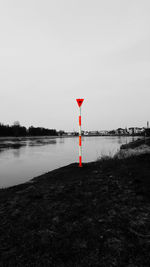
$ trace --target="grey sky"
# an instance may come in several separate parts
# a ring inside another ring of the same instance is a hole
[[[128,126],[146,126],[146,120],[150,120],[150,4],[150,0],[24,0],[0,0],[0,122],[12,124],[16,120],[27,127],[31,125],[68,130],[78,129],[78,109],[75,98],[85,98],[82,109],[83,125],[84,130],[109,129]]]

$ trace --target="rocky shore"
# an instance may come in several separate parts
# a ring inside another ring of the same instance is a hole
[[[32,266],[69,267],[88,267],[111,267],[115,266],[122,267],[150,267],[150,158],[150,153],[121,159],[105,159],[95,162],[84,164],[82,168],[78,168],[78,164],[73,164],[45,174],[30,181],[30,182],[9,188],[0,190],[0,266],[28,267]]]

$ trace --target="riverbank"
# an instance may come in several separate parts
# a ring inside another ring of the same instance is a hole
[[[78,168],[78,164],[73,164],[45,174],[34,179],[27,183],[5,189],[0,189],[0,266],[13,266],[17,267],[40,266],[70,267],[75,266],[108,267],[113,266],[132,267],[150,267],[150,214],[150,155],[146,154],[123,159],[105,159],[95,162],[84,164],[82,168]]]
[[[150,147],[150,138],[148,137],[144,137],[146,138],[138,138],[138,139],[133,141],[126,144],[121,145],[121,147],[119,148],[124,149],[134,149],[143,145],[145,145],[149,147]]]
[[[125,144],[121,145],[120,150],[117,156],[120,158],[131,157],[131,156],[135,156],[143,154],[150,154],[150,138],[148,137],[146,138],[140,138],[132,142],[130,142],[127,144]]]

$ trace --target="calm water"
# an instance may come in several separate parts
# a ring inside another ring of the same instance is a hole
[[[18,140],[9,138],[7,139],[0,139],[0,187],[6,187],[14,185],[25,182],[34,177],[62,166],[78,161],[78,137],[66,137],[46,138],[41,137],[37,138],[22,138]],[[83,155],[83,162],[93,161],[100,157],[104,155],[114,155],[122,144],[126,143],[133,140],[133,137],[100,137],[82,137]]]

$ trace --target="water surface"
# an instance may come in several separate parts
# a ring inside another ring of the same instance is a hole
[[[6,187],[18,184],[25,182],[34,177],[40,175],[44,173],[66,165],[74,162],[78,162],[78,137],[37,137],[35,138],[0,138],[0,187]],[[123,144],[133,140],[133,137],[106,137],[94,136],[92,137],[82,137],[83,157],[83,162],[88,162],[93,161],[103,156],[108,155],[113,156],[119,149],[121,144]],[[135,136],[134,139],[138,139]]]

